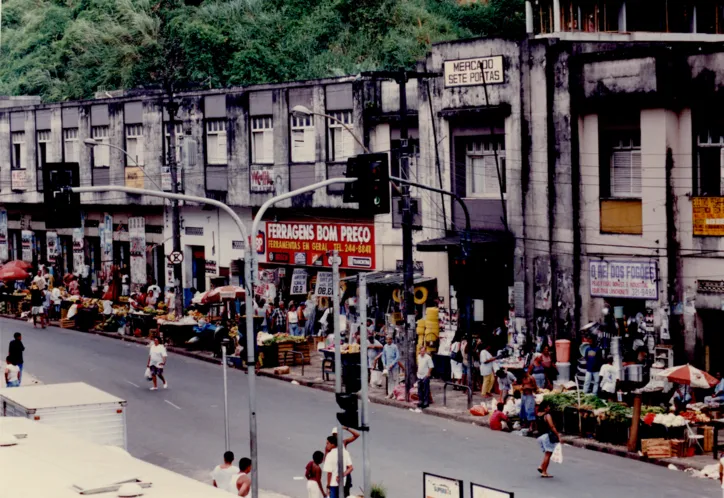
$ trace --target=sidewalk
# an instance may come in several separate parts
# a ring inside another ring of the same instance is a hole
[[[433,401],[433,405],[416,415],[422,416],[429,415],[484,427],[489,427],[488,416],[483,417],[471,416],[467,408],[467,393],[463,390],[454,390],[451,386],[447,387],[446,397],[443,393],[444,384],[441,380],[433,379],[430,388]],[[673,465],[679,470],[692,469],[699,471],[710,465],[717,463],[710,454],[686,458],[651,459],[636,452],[629,452],[625,446],[612,445],[585,438],[573,436],[563,436],[563,442],[572,446],[605,453],[666,467]],[[273,368],[259,370],[259,375],[329,392],[334,392],[334,375],[330,374],[328,382],[322,378],[321,365],[323,355],[317,351],[311,353],[311,363],[307,365],[291,366],[289,374],[275,374]],[[415,410],[416,404],[387,398],[384,387],[369,386],[369,402],[411,410]],[[212,353],[205,351],[195,351],[173,346],[167,346],[169,352],[219,365],[221,364],[220,358],[215,358]],[[149,339],[91,330],[90,333],[124,341],[148,345]],[[479,393],[473,393],[473,405],[479,404],[483,399]],[[286,498],[280,495],[266,493],[261,496],[268,498]],[[510,437],[521,437],[511,433]]]

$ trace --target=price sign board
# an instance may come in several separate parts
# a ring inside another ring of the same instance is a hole
[[[295,269],[292,275],[291,287],[290,294],[295,295],[306,294],[307,290],[307,272],[303,269]]]
[[[463,498],[463,484],[461,480],[454,479],[423,472],[423,494],[424,498]]]
[[[315,294],[320,297],[332,297],[333,293],[333,283],[332,272],[318,272],[317,276]]]

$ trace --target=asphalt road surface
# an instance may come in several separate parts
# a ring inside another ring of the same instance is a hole
[[[564,447],[564,464],[550,467],[555,479],[541,480],[536,471],[542,455],[535,439],[493,432],[486,429],[395,408],[372,404],[371,409],[371,460],[373,481],[383,483],[390,498],[417,498],[422,496],[422,471],[463,479],[468,497],[470,481],[515,493],[515,498],[609,497],[636,496],[640,498],[708,498],[722,496],[718,484],[653,465],[581,449]],[[219,462],[224,449],[222,367],[171,354],[166,368],[169,390],[149,391],[149,382],[143,378],[148,350],[139,345],[58,328],[38,329],[18,321],[0,320],[3,356],[13,332],[21,331],[26,348],[25,369],[45,383],[83,381],[128,400],[128,430],[129,450],[134,456],[207,482],[209,471]],[[332,394],[266,378],[257,379],[260,470],[260,487],[295,497],[306,496],[305,483],[299,479],[314,450],[321,449],[334,424],[337,407]],[[248,452],[248,421],[247,376],[239,370],[229,370],[230,411],[232,449],[239,458]],[[355,468],[353,475],[355,486],[361,483],[361,441],[350,446]]]

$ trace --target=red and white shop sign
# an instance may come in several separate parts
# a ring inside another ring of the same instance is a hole
[[[327,267],[331,267],[331,261],[326,252],[334,250],[339,251],[342,268],[375,269],[375,250],[374,225],[362,223],[315,223],[293,222],[266,222],[263,237],[257,236],[257,244],[264,243],[265,254],[261,259],[271,263]]]

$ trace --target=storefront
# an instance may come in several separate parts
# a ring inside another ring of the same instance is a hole
[[[375,246],[375,228],[373,222],[363,221],[348,221],[330,220],[329,222],[319,221],[312,222],[298,221],[263,221],[256,237],[256,248],[259,261],[260,285],[257,289],[258,294],[267,298],[282,297],[286,299],[305,299],[307,294],[315,289],[319,272],[330,273],[332,268],[331,251],[338,251],[340,258],[340,278],[354,275],[362,271],[372,271],[376,269]]]

